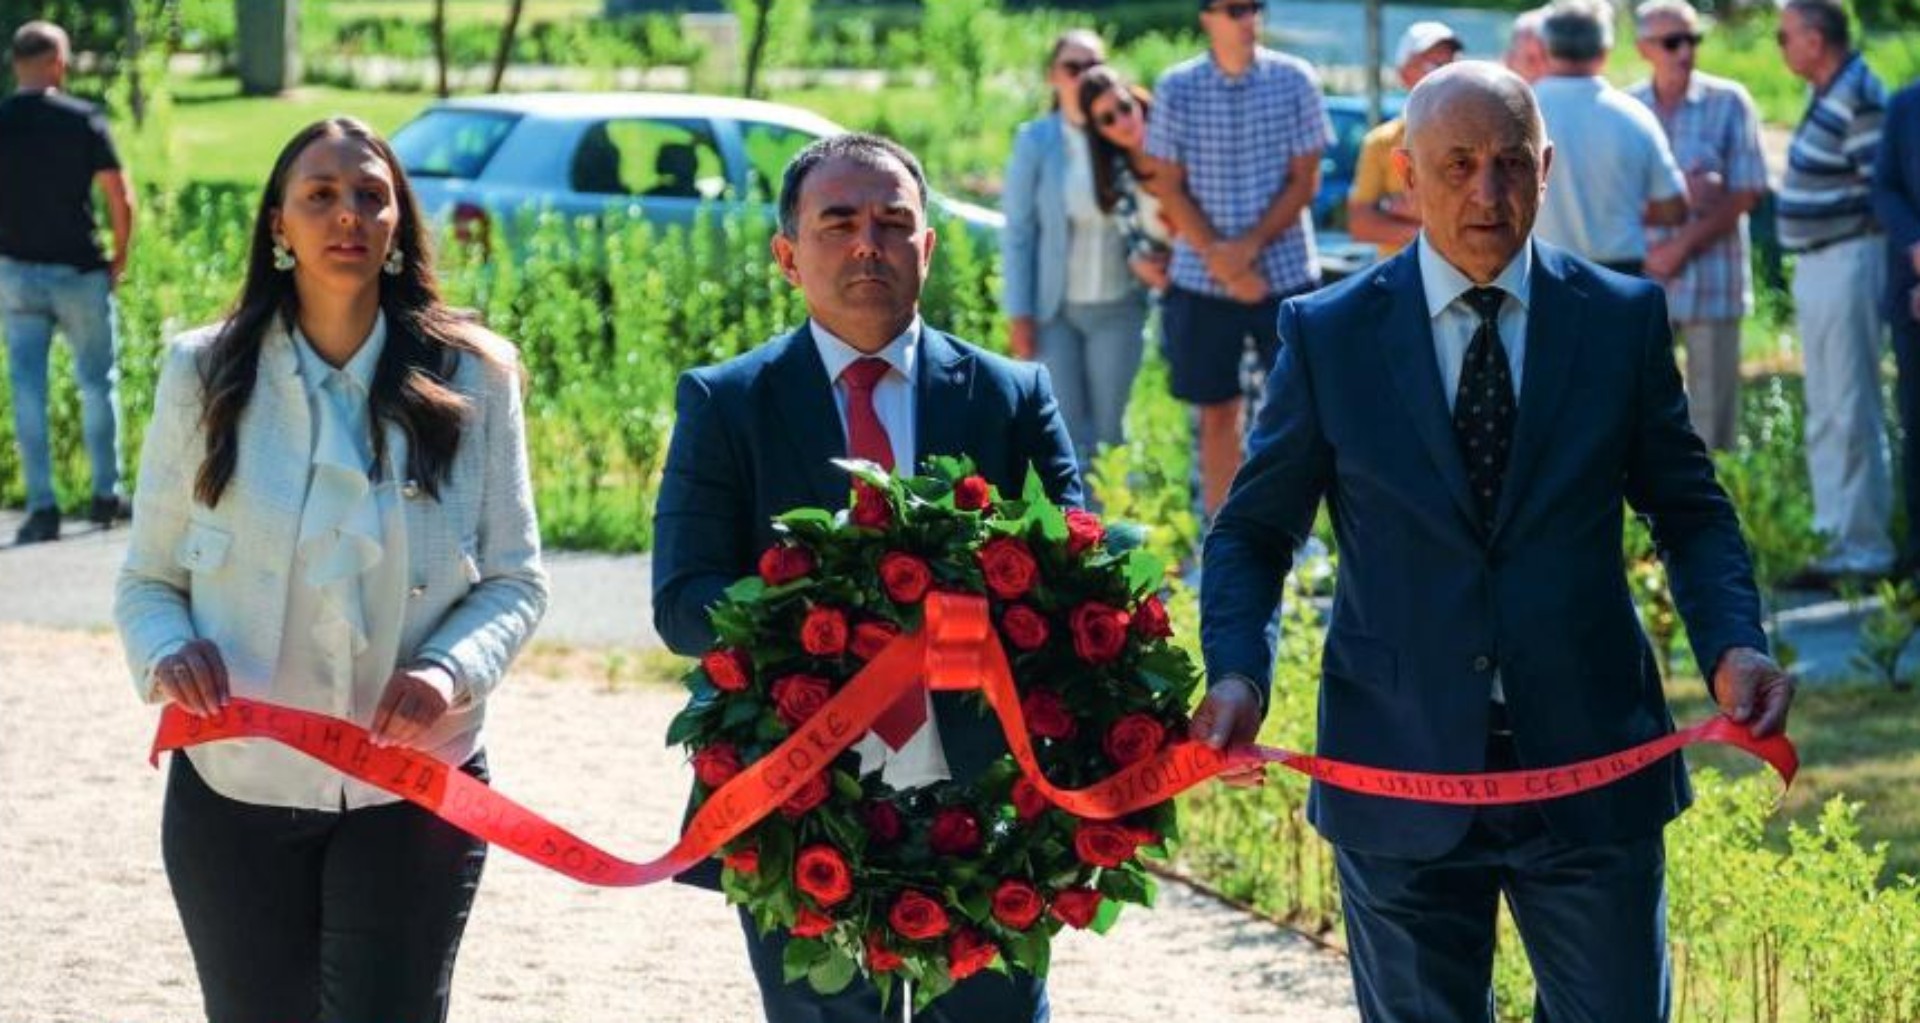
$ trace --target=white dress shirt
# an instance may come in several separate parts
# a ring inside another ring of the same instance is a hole
[[[1069,241],[1065,301],[1072,304],[1101,304],[1126,300],[1133,286],[1126,263],[1125,241],[1109,213],[1100,208],[1094,180],[1090,148],[1083,130],[1062,120],[1061,126],[1066,163],[1061,200],[1067,216]]]
[[[1435,349],[1435,355],[1449,412],[1453,409],[1468,347],[1479,325],[1479,316],[1463,298],[1476,284],[1439,254],[1422,234],[1418,242],[1418,258]],[[1489,285],[1507,293],[1495,325],[1508,362],[1516,405],[1521,391],[1530,296],[1532,262],[1530,240]],[[1497,669],[1492,680],[1491,700],[1504,703],[1504,691]]]
[[[890,440],[894,454],[896,475],[912,475],[915,465],[915,368],[918,360],[922,323],[917,314],[906,330],[873,356],[882,359],[892,367],[873,388],[874,409]],[[860,755],[862,776],[880,769],[884,784],[899,791],[948,780],[952,777],[945,757],[929,692],[926,723],[896,752],[874,733],[867,733],[851,747]],[[810,320],[811,333],[830,380],[843,432],[847,429],[848,391],[840,376],[847,367],[868,355],[844,341],[815,320]]]

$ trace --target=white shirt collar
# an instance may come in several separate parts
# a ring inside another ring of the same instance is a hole
[[[346,375],[362,392],[369,393],[387,335],[387,328],[383,310],[379,310],[368,335],[358,350],[345,365],[336,369],[317,352],[295,322],[291,329],[294,350],[299,361],[300,373],[310,386],[317,388],[332,374],[337,372]]]
[[[809,323],[815,345],[825,366],[830,383],[836,384],[842,372],[854,362],[869,355],[849,344],[827,329],[817,320],[810,318]],[[914,381],[914,371],[922,325],[921,317],[917,313],[907,328],[873,356],[884,360],[906,381]]]
[[[1428,241],[1423,230],[1417,241],[1418,260],[1430,319],[1438,317],[1467,291],[1476,286],[1471,279],[1446,260]],[[1501,289],[1525,307],[1529,306],[1532,262],[1532,243],[1530,239],[1494,280],[1491,286]]]

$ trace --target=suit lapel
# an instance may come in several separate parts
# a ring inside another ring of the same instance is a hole
[[[850,478],[830,461],[846,455],[846,441],[824,364],[819,355],[810,327],[804,324],[781,343],[786,347],[773,363],[767,389],[785,428],[781,432],[793,447],[805,490],[811,495],[810,504],[829,509],[845,507],[850,489]]]
[[[1521,390],[1512,452],[1495,519],[1495,536],[1504,528],[1531,481],[1533,471],[1548,444],[1554,420],[1575,364],[1586,295],[1579,268],[1554,253],[1535,245]]]
[[[947,340],[941,332],[922,325],[915,386],[915,472],[933,455],[960,455],[967,447],[967,416],[973,360]],[[983,473],[994,467],[977,466]]]
[[[1416,242],[1377,273],[1373,281],[1385,305],[1384,325],[1385,359],[1402,406],[1413,420],[1413,431],[1423,445],[1445,489],[1471,529],[1477,518],[1444,391],[1418,260]]]

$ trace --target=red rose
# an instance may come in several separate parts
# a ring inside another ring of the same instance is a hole
[[[850,516],[853,523],[858,526],[876,529],[884,529],[892,522],[892,510],[886,492],[858,480],[854,485],[854,502]]]
[[[949,974],[956,981],[966,979],[991,965],[1000,956],[1000,950],[991,940],[971,929],[963,929],[954,935],[949,944]]]
[[[741,772],[742,766],[737,749],[730,743],[718,742],[704,748],[693,754],[692,764],[698,780],[707,787],[717,789]]]
[[[1011,800],[1021,821],[1030,821],[1046,811],[1052,805],[1047,797],[1029,780],[1023,776],[1015,780],[1012,787]]]
[[[875,973],[890,972],[899,968],[903,963],[903,958],[885,946],[883,936],[878,932],[869,932],[865,938],[865,947],[868,968]]]
[[[1082,821],[1076,831],[1074,838],[1075,851],[1081,860],[1089,865],[1111,868],[1120,866],[1132,858],[1137,850],[1139,834],[1135,830],[1113,822],[1097,821]]]
[[[1160,749],[1165,737],[1165,728],[1161,723],[1145,713],[1134,713],[1122,717],[1110,727],[1104,740],[1103,748],[1107,755],[1115,764],[1123,767],[1147,758]]]
[[[1074,509],[1066,512],[1065,516],[1069,537],[1069,553],[1077,555],[1099,544],[1104,537],[1104,527],[1097,515],[1082,510]]]
[[[1002,881],[995,891],[992,900],[992,913],[995,919],[1004,925],[1015,930],[1027,930],[1040,916],[1043,909],[1042,900],[1033,886],[1025,881],[1010,879]]]
[[[825,771],[814,775],[794,789],[789,797],[780,807],[780,812],[789,819],[798,819],[825,800],[829,793],[830,787]]]
[[[1053,739],[1066,739],[1073,736],[1077,728],[1076,721],[1068,711],[1060,695],[1050,690],[1036,689],[1021,700],[1021,709],[1028,726],[1029,733],[1035,737]]]
[[[1037,563],[1025,543],[1015,537],[999,537],[983,545],[976,556],[984,572],[986,587],[994,596],[1003,600],[1013,600],[1022,596],[1032,588],[1038,574]]]
[[[878,845],[889,845],[899,840],[904,832],[904,822],[898,809],[889,802],[878,801],[865,804],[862,809],[862,817],[870,837]]]
[[[745,874],[757,873],[759,863],[758,848],[745,848],[725,855],[722,860],[723,866],[734,871]]]
[[[845,613],[836,607],[816,606],[809,611],[801,627],[801,643],[806,652],[815,656],[837,656],[845,650],[850,635]]]
[[[918,603],[926,594],[932,582],[932,574],[926,562],[917,557],[899,552],[889,552],[880,559],[878,567],[881,582],[891,600],[903,604]]]
[[[802,892],[812,897],[821,908],[829,908],[847,898],[852,893],[852,881],[850,869],[839,851],[830,845],[815,844],[802,848],[795,861],[795,885]]]
[[[899,628],[892,623],[881,621],[867,621],[855,626],[850,640],[849,649],[856,659],[867,661],[877,656],[899,633]]]
[[[804,577],[814,569],[815,563],[811,552],[803,546],[782,544],[768,548],[761,556],[758,563],[759,574],[768,586],[777,586]]]
[[[790,728],[797,728],[812,717],[829,700],[831,693],[829,681],[820,677],[802,674],[791,674],[776,680],[771,686],[770,695],[775,705],[779,719]]]
[[[970,475],[955,483],[954,495],[956,507],[962,510],[984,510],[990,506],[991,494],[989,482],[979,475]]]
[[[1118,657],[1126,644],[1130,616],[1124,611],[1096,601],[1088,601],[1075,608],[1070,616],[1069,623],[1076,653],[1082,660],[1095,664],[1110,662]]]
[[[819,937],[832,929],[834,922],[832,918],[802,905],[797,911],[796,920],[790,931],[792,936],[803,938]]]
[[[1050,910],[1053,916],[1076,929],[1084,929],[1090,925],[1096,916],[1103,897],[1098,891],[1084,887],[1076,887],[1061,891],[1055,896]]]
[[[981,843],[981,832],[978,820],[970,811],[957,807],[950,807],[940,810],[936,815],[929,832],[929,846],[937,855],[967,856],[977,852]]]
[[[1002,629],[1013,646],[1024,651],[1032,651],[1044,645],[1050,634],[1050,628],[1045,617],[1026,604],[1014,604],[1006,609],[1001,618]]]
[[[888,922],[897,933],[910,940],[924,940],[940,936],[946,932],[949,926],[949,920],[942,906],[934,900],[916,891],[907,890],[901,893],[894,902],[888,914]]]
[[[701,658],[701,665],[711,682],[720,689],[733,693],[747,688],[751,663],[744,652],[734,648],[724,648],[708,652]]]
[[[1156,595],[1150,595],[1139,604],[1132,615],[1131,626],[1135,633],[1145,639],[1158,639],[1172,637],[1173,630],[1165,607]]]

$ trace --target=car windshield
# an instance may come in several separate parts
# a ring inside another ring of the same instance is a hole
[[[519,119],[518,115],[502,112],[454,109],[428,110],[401,128],[392,139],[392,145],[407,173],[415,177],[477,178],[494,152]]]

